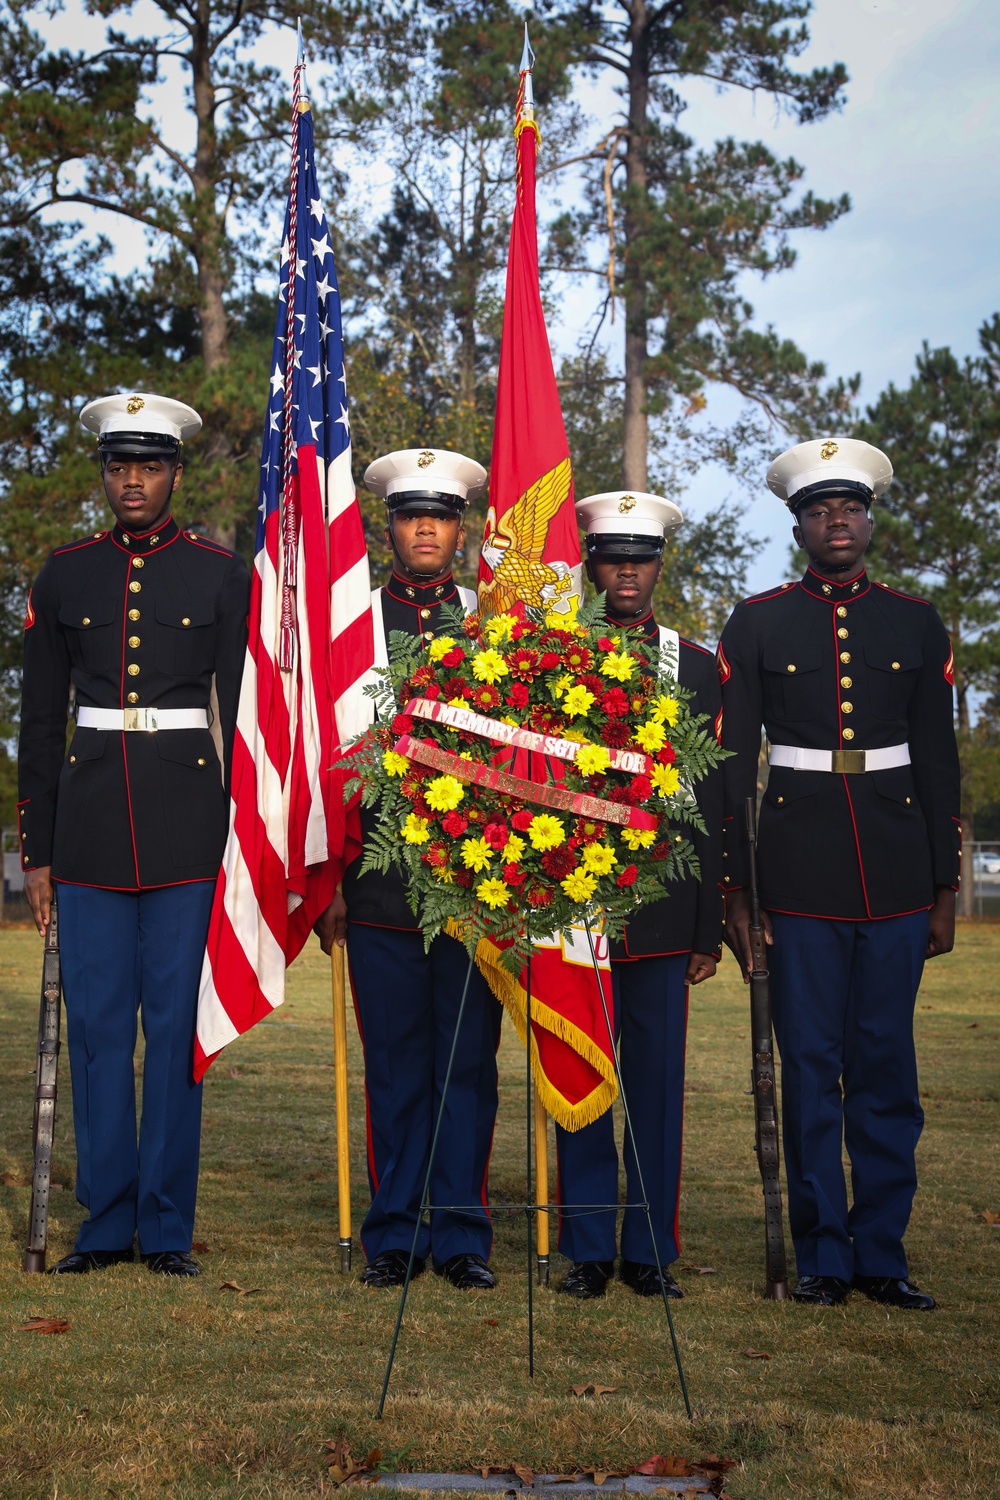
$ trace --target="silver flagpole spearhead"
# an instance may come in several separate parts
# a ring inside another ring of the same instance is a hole
[[[535,55],[530,45],[527,22],[525,22],[524,31],[524,42],[519,70],[523,83],[522,110],[522,119],[529,121],[534,121],[534,103],[532,77],[532,71],[535,59]]]

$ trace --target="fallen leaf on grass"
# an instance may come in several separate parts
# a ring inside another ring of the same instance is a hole
[[[382,1460],[381,1449],[371,1449],[366,1458],[359,1462],[352,1458],[346,1439],[326,1440],[326,1462],[329,1475],[337,1486],[349,1483],[373,1484],[376,1476],[372,1472]]]
[[[752,1360],[770,1360],[772,1356],[767,1352],[755,1350],[751,1348],[741,1351],[742,1355]]]
[[[259,1288],[244,1288],[232,1281],[227,1281],[219,1285],[219,1290],[228,1290],[233,1291],[241,1296],[246,1296],[261,1292]]]
[[[716,1454],[709,1454],[700,1460],[692,1461],[692,1469],[698,1472],[721,1477],[730,1469],[736,1465],[737,1460],[723,1457]]]
[[[971,1023],[967,1029],[978,1029],[980,1023]]]
[[[575,1385],[571,1387],[573,1394],[578,1397],[582,1397],[591,1392],[596,1396],[613,1393],[620,1388],[600,1384],[593,1382],[583,1384]]]
[[[682,1457],[671,1454],[665,1455],[657,1454],[637,1466],[635,1473],[657,1477],[680,1477],[693,1475],[694,1471],[689,1461]]]
[[[578,1472],[564,1474],[558,1474],[551,1476],[549,1482],[553,1484],[562,1484],[577,1483],[581,1477]]]
[[[707,1266],[698,1266],[685,1264],[679,1267],[680,1272],[692,1272],[701,1275],[717,1274],[716,1268]]]
[[[192,1252],[201,1253],[208,1253],[210,1248],[208,1243],[204,1241],[195,1241],[192,1245]]]
[[[535,1472],[526,1466],[514,1463],[505,1465],[481,1465],[476,1472],[480,1473],[483,1479],[487,1479],[492,1475],[501,1475],[513,1473],[527,1486],[532,1486],[535,1478]]]
[[[488,1318],[484,1320],[487,1326],[495,1327],[499,1327],[499,1321],[494,1318]]]
[[[979,1214],[977,1217],[988,1225],[993,1226],[1000,1225],[1000,1213],[987,1209]]]
[[[69,1330],[70,1325],[67,1320],[55,1317],[32,1316],[25,1325],[21,1325],[18,1331],[30,1332],[42,1334],[56,1334],[63,1333]]]
[[[628,1476],[622,1471],[604,1471],[596,1469],[587,1469],[580,1472],[582,1477],[591,1477],[596,1486],[601,1486],[609,1478],[624,1478]]]

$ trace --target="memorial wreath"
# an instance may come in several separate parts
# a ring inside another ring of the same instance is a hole
[[[375,697],[379,720],[351,747],[348,762],[354,773],[345,793],[378,810],[377,827],[367,840],[360,872],[400,867],[427,946],[444,929],[462,938],[471,956],[484,936],[502,949],[505,966],[518,974],[534,942],[585,923],[617,938],[638,905],[667,896],[670,882],[700,873],[689,832],[704,828],[692,787],[723,757],[709,723],[689,710],[690,696],[664,668],[657,643],[603,618],[603,595],[571,618],[552,613],[451,616],[450,633],[427,642],[393,631],[388,644],[389,664],[367,690]]]

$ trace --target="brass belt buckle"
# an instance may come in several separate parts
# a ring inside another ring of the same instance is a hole
[[[126,708],[124,712],[124,731],[154,732],[158,729],[157,712],[155,708]]]
[[[866,769],[866,752],[862,749],[833,750],[831,768],[832,772],[839,774],[863,774]]]

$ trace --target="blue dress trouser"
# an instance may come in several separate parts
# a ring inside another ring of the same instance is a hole
[[[612,963],[616,1026],[620,1031],[620,1066],[661,1266],[670,1264],[679,1256],[678,1222],[682,1148],[684,1079],[688,997],[685,977],[689,954]],[[559,1179],[559,1251],[574,1261],[613,1261],[616,1254],[616,1209],[590,1210],[582,1206],[618,1203],[618,1157],[615,1141],[613,1111],[609,1109],[597,1120],[573,1133],[556,1126]],[[627,1196],[621,1232],[621,1253],[625,1260],[654,1265],[657,1258],[642,1200],[632,1142],[626,1128],[624,1150]]]
[[[202,1088],[192,1081],[192,1063],[199,982],[214,888],[212,880],[131,892],[61,883],[56,888],[77,1152],[77,1199],[89,1211],[75,1242],[78,1251],[127,1249],[138,1235],[141,1253],[191,1249],[198,1177]],[[141,1121],[137,1135],[134,1055],[140,1009],[145,1040]]]
[[[427,1165],[469,964],[465,948],[450,936],[438,936],[426,953],[421,933],[348,923],[348,950],[351,981],[364,1050],[369,1178],[373,1200],[359,1236],[368,1262],[390,1249],[409,1253],[421,1208]],[[456,1255],[474,1253],[489,1258],[493,1230],[487,1208],[487,1174],[498,1100],[496,1055],[503,1011],[473,964],[430,1182],[431,1223],[422,1220],[415,1253],[424,1260],[430,1253],[437,1268]]]
[[[902,1242],[916,1189],[915,1150],[922,1126],[913,1035],[913,1013],[928,941],[928,913],[923,912],[875,921],[854,922],[772,914],[774,945],[769,950],[774,1028],[781,1059],[781,1105],[790,1223],[799,1275],[906,1277],[907,1264]],[[852,1202],[849,1209],[842,1157],[844,1145],[851,1163]]]

